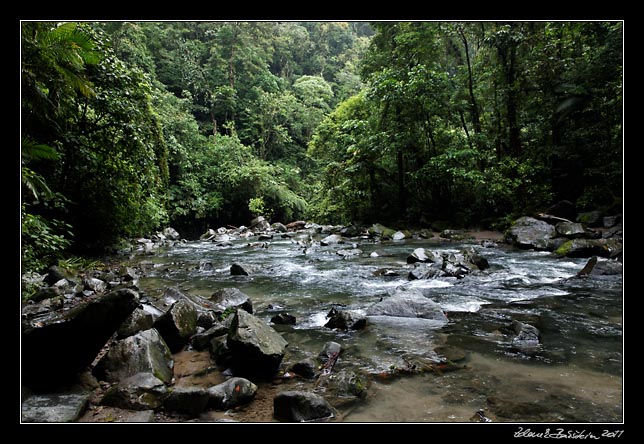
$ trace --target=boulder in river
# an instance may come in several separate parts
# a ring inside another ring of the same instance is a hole
[[[517,334],[512,340],[512,346],[523,352],[531,353],[537,350],[540,344],[540,340],[541,336],[539,330],[535,327],[529,324],[524,323],[514,320],[510,328]]]
[[[232,320],[227,340],[227,346],[231,353],[231,364],[236,375],[255,375],[270,377],[276,372],[284,356],[288,343],[282,336],[260,319],[242,310],[238,310]]]
[[[441,275],[442,273],[441,269],[435,264],[427,263],[415,263],[413,269],[409,271],[408,276],[408,280],[430,279],[437,276]]]
[[[401,291],[391,296],[385,298],[381,301],[376,303],[367,309],[367,316],[383,316],[409,318],[419,318],[447,322],[447,319],[439,304],[424,296],[420,293],[411,291]]]
[[[289,371],[293,372],[307,379],[314,379],[316,375],[317,371],[317,366],[315,362],[309,358],[305,359],[297,362],[290,367]]]
[[[396,231],[381,224],[377,223],[371,226],[368,231],[371,236],[378,236],[384,238],[392,238]]]
[[[267,220],[262,216],[258,216],[252,220],[249,228],[253,230],[255,232],[262,232],[270,230],[271,226]]]
[[[237,288],[232,287],[228,288],[217,289],[210,297],[210,300],[219,306],[220,312],[224,312],[226,309],[233,308],[240,308],[251,314],[253,313],[253,307],[250,297]]]
[[[121,289],[106,294],[86,302],[81,303],[65,312],[53,313],[23,322],[21,354],[23,383],[30,387],[45,389],[64,383],[89,366],[109,339],[123,322],[138,305],[139,295],[130,289]]]
[[[553,252],[558,256],[575,257],[589,257],[593,256],[606,257],[614,257],[622,252],[622,243],[620,239],[616,238],[609,239],[573,239],[566,242]]]
[[[176,241],[180,240],[180,235],[175,229],[171,227],[168,227],[163,230],[163,234],[167,239]]]
[[[300,391],[286,391],[278,394],[274,399],[273,405],[275,418],[281,421],[292,422],[303,422],[320,420],[334,417],[333,407],[321,396],[310,392]]]
[[[230,269],[230,273],[231,275],[244,276],[249,276],[249,271],[245,268],[248,268],[239,264],[236,263],[231,265]]]
[[[234,377],[222,383],[207,389],[209,397],[208,405],[219,410],[224,410],[236,407],[240,405],[246,404],[252,401],[257,391],[257,386],[252,382],[247,379],[239,377]]]
[[[167,312],[154,323],[154,326],[161,335],[173,354],[179,351],[188,343],[191,336],[196,333],[197,323],[197,312],[192,304],[183,299],[174,303]]]
[[[442,264],[442,257],[438,254],[431,251],[426,250],[423,248],[416,248],[407,258],[406,260],[408,264],[411,264],[419,262],[434,262],[432,263],[441,262]]]
[[[519,248],[528,249],[547,250],[552,248],[550,240],[556,236],[556,232],[554,227],[546,222],[530,217],[525,216],[517,219],[511,227],[507,231],[505,235],[506,242],[511,243]]]
[[[592,256],[580,272],[576,273],[578,277],[591,275],[592,276],[617,275],[621,275],[623,271],[623,265],[619,261],[610,259],[598,261],[597,256]]]
[[[153,410],[161,407],[168,393],[166,385],[159,379],[150,373],[138,373],[121,381],[116,385],[107,390],[101,401],[101,405],[109,406],[133,410]]]
[[[606,228],[611,228],[619,224],[621,224],[622,220],[622,216],[623,215],[619,214],[618,215],[610,216],[605,216],[603,219],[603,227]]]
[[[275,324],[282,325],[295,325],[296,323],[296,317],[287,313],[280,313],[275,315],[271,318],[271,322]]]
[[[306,225],[306,221],[295,221],[288,223],[286,226],[289,231],[296,231],[304,229]]]
[[[489,268],[490,267],[489,263],[486,258],[480,255],[476,249],[472,248],[462,249],[461,253],[463,256],[465,261],[470,264],[474,266],[481,271]]]
[[[271,227],[272,230],[277,232],[284,233],[288,231],[287,227],[283,224],[279,222],[276,222],[272,224]]]
[[[362,398],[366,395],[366,382],[356,373],[347,369],[343,369],[337,372],[321,375],[317,385],[318,389],[324,390],[325,396],[337,407],[341,405],[345,406],[350,403]]]
[[[325,246],[333,245],[338,244],[343,244],[344,240],[341,235],[337,234],[332,234],[320,240],[320,245]]]
[[[94,369],[94,374],[100,379],[112,382],[122,380],[140,373],[150,373],[165,383],[170,383],[172,379],[174,363],[170,350],[156,329],[152,328],[111,344],[109,351],[98,363]]]
[[[336,310],[334,307],[328,315],[329,319],[324,326],[331,329],[350,330],[358,330],[364,328],[366,325],[366,318],[362,315],[354,311],[346,310]]]

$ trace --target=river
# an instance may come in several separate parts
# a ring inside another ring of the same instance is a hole
[[[161,296],[168,285],[198,296],[208,297],[218,288],[237,287],[251,297],[256,315],[268,322],[280,307],[297,318],[296,326],[275,326],[289,343],[284,363],[316,355],[327,341],[336,341],[344,347],[335,369],[348,368],[364,376],[368,383],[367,398],[340,409],[336,421],[357,422],[468,422],[479,409],[494,421],[523,422],[622,422],[623,328],[623,296],[622,275],[575,278],[587,259],[556,258],[551,253],[519,250],[503,244],[487,249],[473,241],[452,242],[436,239],[375,242],[367,239],[348,239],[347,244],[320,246],[316,241],[324,236],[310,232],[299,232],[287,239],[277,234],[262,247],[248,245],[256,240],[235,240],[229,247],[217,247],[212,241],[196,241],[178,244],[150,256],[140,257],[139,264],[146,272],[138,283],[144,295],[152,300]],[[438,303],[449,317],[446,326],[414,319],[399,319],[395,322],[369,321],[364,331],[335,331],[324,327],[328,311],[335,306],[362,312],[382,298],[399,291],[418,291]],[[475,247],[490,263],[490,268],[458,279],[449,277],[409,281],[407,277],[410,267],[405,258],[418,246],[441,253],[456,253],[466,247]],[[506,329],[514,319],[536,326],[542,335],[540,348],[528,354],[513,348]],[[448,348],[460,352],[458,370],[398,373],[391,369],[411,368],[418,363],[440,361],[439,351]],[[252,412],[253,403],[245,410],[225,414],[234,420],[271,421],[269,406],[264,413]],[[239,262],[252,270],[250,276],[230,276],[230,265]],[[256,411],[268,395],[281,387],[260,384]],[[336,251],[354,247],[361,249],[363,254],[344,258]],[[378,277],[373,273],[384,268],[399,275]],[[205,418],[220,418],[224,413],[213,413]]]

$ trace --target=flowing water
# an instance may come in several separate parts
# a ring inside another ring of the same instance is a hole
[[[341,343],[344,349],[336,367],[354,370],[368,379],[367,398],[340,410],[337,420],[353,422],[379,421],[384,422],[468,421],[480,408],[495,421],[532,422],[622,422],[622,351],[622,276],[574,277],[587,259],[560,259],[547,252],[522,251],[506,246],[486,249],[472,242],[447,242],[434,239],[375,242],[365,239],[347,240],[347,245],[310,246],[311,233],[298,232],[290,239],[277,235],[263,247],[249,246],[249,240],[238,240],[228,247],[218,247],[210,241],[187,242],[143,259],[141,266],[148,271],[138,285],[150,299],[161,295],[169,285],[195,295],[209,297],[218,288],[237,287],[251,297],[256,315],[268,322],[278,309],[296,316],[296,326],[275,326],[289,343],[284,363],[315,356],[329,340]],[[438,303],[448,315],[448,324],[415,319],[370,319],[365,330],[344,332],[325,328],[326,315],[333,306],[363,312],[374,303],[397,291],[418,291]],[[442,253],[455,253],[472,245],[490,262],[490,268],[461,278],[441,278],[409,281],[406,257],[418,246]],[[513,347],[507,328],[514,319],[539,328],[542,345],[528,354]],[[439,363],[444,349],[458,350],[458,369],[420,372],[407,371],[427,363]],[[230,276],[230,266],[237,262],[252,270],[250,276]],[[343,258],[336,251],[356,247],[363,251],[360,255]],[[376,270],[389,269],[399,276],[376,276]],[[323,236],[312,234],[314,240]]]

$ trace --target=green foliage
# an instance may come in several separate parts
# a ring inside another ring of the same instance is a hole
[[[71,226],[61,221],[54,219],[48,220],[41,216],[28,213],[25,204],[22,204],[21,212],[22,271],[37,271],[42,272],[50,265],[62,257],[64,250],[69,247],[70,242],[65,236],[72,237]]]

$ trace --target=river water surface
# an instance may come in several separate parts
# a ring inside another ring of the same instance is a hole
[[[356,371],[368,381],[367,398],[339,409],[337,421],[360,422],[468,422],[479,409],[494,421],[521,422],[621,422],[623,417],[622,276],[575,277],[587,259],[556,258],[551,253],[519,250],[503,245],[489,249],[472,242],[450,242],[436,239],[375,242],[367,239],[346,239],[347,244],[323,246],[309,240],[319,240],[323,235],[298,231],[289,239],[276,235],[262,248],[248,246],[252,240],[236,240],[228,247],[218,247],[208,240],[180,244],[143,259],[141,265],[147,272],[138,285],[149,298],[159,297],[167,286],[207,298],[218,288],[237,287],[252,298],[255,314],[267,322],[281,308],[297,318],[295,327],[275,326],[289,343],[284,364],[317,355],[327,340],[342,343],[343,350],[335,368]],[[370,318],[365,330],[345,332],[324,328],[327,313],[334,306],[362,312],[381,299],[399,291],[417,291],[441,305],[450,320],[446,325],[424,320],[394,318],[387,321]],[[418,246],[441,253],[456,253],[466,247],[474,247],[489,261],[490,269],[463,277],[408,281],[407,256]],[[541,334],[541,347],[528,353],[513,348],[507,329],[514,319],[536,326]],[[458,369],[415,372],[425,364],[440,363],[445,350],[457,351]],[[272,421],[269,407],[264,415],[230,414],[236,420]],[[251,269],[250,276],[230,276],[230,266],[236,262]],[[336,251],[354,247],[361,249],[363,254],[344,258]],[[383,268],[398,274],[393,276],[375,276]],[[268,393],[277,387],[261,386],[257,399],[262,399],[262,390]]]

